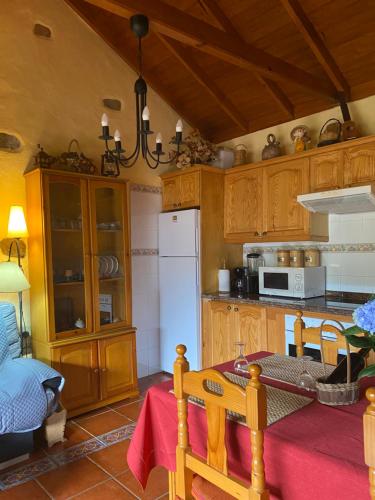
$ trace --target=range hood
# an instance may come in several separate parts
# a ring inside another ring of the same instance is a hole
[[[309,211],[324,214],[342,214],[359,213],[375,211],[375,184],[370,185],[320,192],[302,195],[297,196],[297,201]]]

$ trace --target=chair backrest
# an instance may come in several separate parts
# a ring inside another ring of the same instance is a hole
[[[320,345],[320,335],[321,327],[305,327],[305,324],[302,318],[303,314],[302,311],[296,311],[296,319],[294,323],[294,341],[296,345],[297,357],[303,356],[304,352],[304,345],[308,343]],[[338,350],[341,349],[347,350],[347,345],[346,338],[342,335],[340,325],[336,326],[329,324],[323,324],[322,331],[323,334],[327,333],[334,334],[335,338],[323,341],[322,345],[323,347],[323,353],[325,362],[331,365],[337,365]],[[351,351],[356,351],[359,349],[349,346]]]
[[[177,400],[178,418],[178,444],[176,450],[176,495],[182,499],[191,498],[191,485],[193,472],[214,484],[234,497],[240,499],[268,500],[269,496],[266,488],[263,455],[263,429],[267,426],[266,392],[259,379],[261,368],[257,365],[251,365],[250,370],[251,378],[245,390],[231,382],[221,373],[213,369],[208,369],[197,372],[189,372],[189,364],[185,357],[186,349],[185,345],[177,345],[176,350],[178,356],[174,364],[174,392]],[[247,425],[250,429],[249,448],[252,452],[251,475],[251,482],[250,486],[239,480],[228,476],[227,455],[225,440],[226,414],[227,410],[238,413],[245,416]],[[206,461],[192,452],[189,443],[187,420],[189,395],[203,400],[205,404],[207,420],[207,454]],[[220,385],[220,394],[211,390],[209,382]]]
[[[367,388],[366,397],[370,403],[365,412],[363,417],[365,461],[369,468],[370,494],[371,500],[375,500],[375,387]]]
[[[5,330],[9,347],[10,354],[12,358],[16,358],[20,357],[21,353],[21,349],[20,338],[18,333],[18,329],[15,308],[12,303],[4,302],[0,302],[0,320],[3,324],[5,326]]]

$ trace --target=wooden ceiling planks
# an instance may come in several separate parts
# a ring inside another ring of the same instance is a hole
[[[339,92],[350,91],[353,100],[375,94],[375,29],[375,2],[371,0],[302,0],[298,5],[303,7],[304,19],[296,5],[298,0],[181,0],[177,3],[173,0],[66,0],[125,61],[136,69],[136,41],[130,29],[128,17],[138,10],[150,17],[151,34],[143,42],[145,79],[154,90],[192,125],[200,129],[201,133],[216,142],[228,139],[271,126],[334,106]],[[324,62],[325,48],[331,58],[326,68]],[[289,11],[297,8],[298,22]],[[267,63],[272,63],[272,69],[268,74]],[[165,34],[173,38],[166,43]],[[319,81],[318,93],[313,87]],[[329,66],[337,76],[329,74]],[[310,23],[305,31],[306,18]],[[317,42],[318,37],[324,48]],[[311,80],[307,85],[308,74]]]

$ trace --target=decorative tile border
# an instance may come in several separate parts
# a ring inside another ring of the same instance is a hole
[[[158,256],[159,254],[159,253],[158,249],[132,249],[131,251],[131,255],[134,256]]]
[[[44,473],[54,469],[58,466],[56,464],[52,459],[52,457],[47,457],[26,465],[2,474],[0,476],[0,491],[4,490],[23,483],[28,481]]]
[[[130,190],[136,192],[140,192],[154,194],[161,194],[162,192],[162,188],[157,186],[153,186],[141,184],[131,183]]]
[[[309,248],[316,248],[323,252],[375,252],[375,243],[341,244],[334,244],[320,243],[312,244],[308,242],[304,244],[299,243],[287,245],[273,246],[257,246],[250,244],[244,244],[243,249],[244,253],[250,252],[257,252],[274,253],[280,250],[301,250]]]
[[[80,459],[87,455],[132,437],[136,425],[136,421],[131,423],[68,448],[56,454],[47,456],[46,457],[35,461],[7,472],[0,474],[0,491],[8,489],[33,479],[44,473],[66,464]]]

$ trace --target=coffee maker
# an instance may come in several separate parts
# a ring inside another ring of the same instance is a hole
[[[231,276],[231,292],[239,296],[240,297],[249,294],[249,272],[248,267],[237,267],[232,269]]]
[[[259,293],[259,267],[264,266],[265,262],[263,256],[257,253],[251,253],[247,255],[248,271],[248,293],[255,293],[255,294]]]

